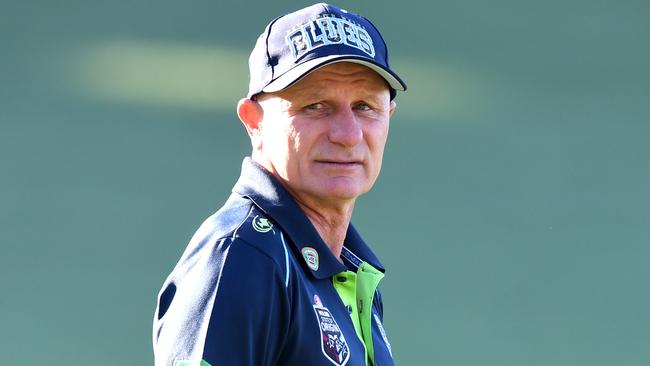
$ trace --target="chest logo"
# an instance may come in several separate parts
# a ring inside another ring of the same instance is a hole
[[[321,349],[324,355],[332,362],[336,365],[342,366],[346,364],[350,357],[350,351],[346,340],[340,328],[329,310],[322,304],[318,295],[314,295],[314,309],[319,325],[321,337]]]
[[[307,265],[311,270],[316,271],[319,269],[319,255],[317,251],[313,248],[309,247],[306,247],[302,248],[301,252],[305,261]]]
[[[265,233],[271,231],[273,226],[273,225],[269,219],[263,217],[255,216],[255,217],[252,221],[252,225],[254,229],[255,230],[261,233]]]

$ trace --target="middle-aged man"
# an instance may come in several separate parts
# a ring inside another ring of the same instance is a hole
[[[251,139],[253,157],[244,159],[241,175],[225,205],[199,228],[179,262],[164,284],[159,296],[154,322],[153,339],[156,365],[249,366],[393,365],[390,345],[382,325],[383,305],[377,286],[384,275],[383,266],[350,223],[356,199],[371,188],[379,173],[396,91],[406,89],[405,83],[389,68],[386,45],[377,29],[365,18],[328,4],[317,4],[272,20],[260,37],[250,57],[250,81],[248,97],[239,102],[237,112]]]

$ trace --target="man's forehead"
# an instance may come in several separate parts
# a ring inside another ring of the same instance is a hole
[[[378,74],[367,66],[363,64],[358,63],[345,60],[346,61],[341,61],[329,63],[314,70],[310,74],[315,72],[322,71],[328,71],[333,72],[344,73],[367,72],[365,71],[371,72],[379,77],[381,77]]]
[[[294,92],[298,91],[302,94],[316,95],[327,94],[329,88],[336,86],[346,86],[355,90],[371,92],[379,92],[389,89],[388,83],[375,71],[363,65],[347,62],[340,62],[327,65],[313,71],[284,91],[290,92]]]

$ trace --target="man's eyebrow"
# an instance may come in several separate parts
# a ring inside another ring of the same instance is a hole
[[[313,88],[301,88],[299,87],[294,90],[296,98],[299,101],[314,100],[319,100],[324,98],[323,93],[318,90],[316,90]]]
[[[303,100],[316,100],[327,99],[327,94],[319,90],[315,90],[312,88],[305,88],[304,90],[298,89],[295,90],[296,99]],[[364,92],[363,90],[358,93],[359,94],[358,99],[361,100],[366,100],[378,102],[382,101],[382,96],[378,93],[369,90]]]
[[[372,93],[368,92],[370,93],[366,93],[362,96],[361,100],[366,100],[375,103],[381,103],[383,100],[382,95],[380,95],[376,93]]]

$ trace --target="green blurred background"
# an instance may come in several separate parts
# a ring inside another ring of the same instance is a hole
[[[379,26],[391,48],[392,64],[409,83],[409,92],[399,95],[381,178],[372,192],[360,200],[353,220],[389,268],[383,284],[387,329],[398,365],[650,365],[650,47],[650,4],[646,1],[510,1],[446,0],[433,2],[341,1],[336,4],[366,15]],[[290,0],[254,3],[235,1],[65,1],[2,2],[0,17],[0,365],[151,365],[151,329],[156,293],[200,222],[222,204],[239,172],[241,158],[249,152],[249,141],[235,114],[235,103],[247,90],[247,54],[269,19],[307,4]]]

